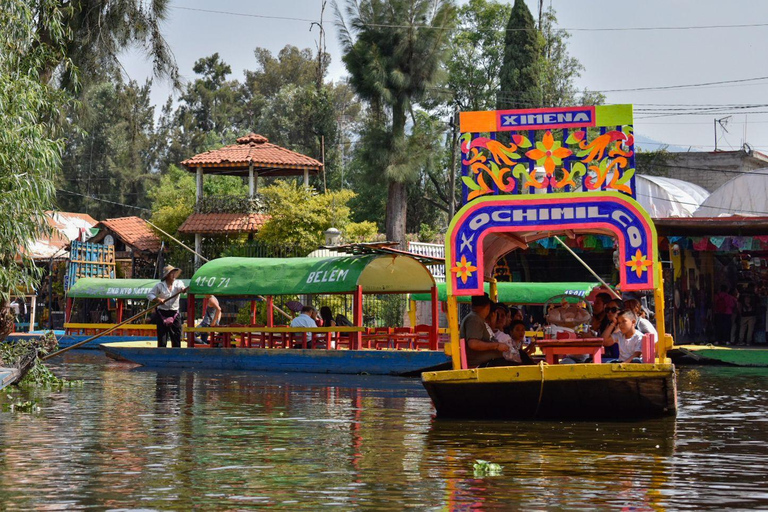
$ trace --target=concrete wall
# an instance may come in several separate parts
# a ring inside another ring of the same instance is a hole
[[[740,151],[716,152],[697,152],[669,153],[673,157],[666,168],[668,177],[684,180],[701,186],[711,192],[736,176],[738,172],[747,172],[762,168],[768,167],[768,156],[755,151],[748,153],[740,149]]]

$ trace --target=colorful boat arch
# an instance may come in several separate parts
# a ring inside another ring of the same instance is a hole
[[[500,257],[516,248],[526,247],[528,242],[561,234],[570,236],[581,233],[595,233],[611,235],[618,240],[620,287],[625,291],[654,289],[659,284],[657,237],[655,227],[647,212],[630,196],[614,192],[578,193],[482,197],[464,206],[450,224],[446,238],[446,273],[450,295],[479,295],[483,293],[483,276],[491,272]]]

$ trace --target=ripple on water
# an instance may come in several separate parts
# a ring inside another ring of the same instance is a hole
[[[632,508],[637,509],[768,508],[766,486],[768,433],[764,427],[768,402],[768,371],[708,368],[679,372],[680,417],[633,423],[589,422],[498,422],[434,421],[429,399],[417,380],[372,377],[131,370],[88,354],[81,361],[75,353],[56,372],[85,381],[83,386],[59,391],[26,391],[43,407],[39,414],[0,413],[0,500],[8,510],[75,510],[88,508],[122,510],[191,509],[232,509],[262,507],[303,508],[330,506],[376,510],[485,508],[490,509],[557,509]],[[475,475],[473,465],[479,458],[503,465],[500,476]]]

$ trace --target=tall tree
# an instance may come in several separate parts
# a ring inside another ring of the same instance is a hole
[[[460,6],[458,14],[458,27],[452,34],[449,45],[450,51],[447,63],[448,77],[445,85],[450,98],[447,103],[458,110],[476,111],[481,110],[492,110],[496,107],[497,95],[499,88],[499,71],[503,66],[505,51],[505,27],[510,17],[511,7],[494,0],[470,0],[467,4]]]
[[[73,71],[78,69],[80,77],[102,76],[102,72],[117,73],[121,70],[118,57],[121,52],[130,47],[144,50],[152,62],[155,74],[160,77],[168,77],[175,83],[178,78],[178,72],[172,52],[161,34],[161,24],[166,19],[170,2],[166,0],[31,0],[26,3],[31,6],[35,20],[59,19],[59,26],[54,28],[48,23],[38,23],[35,36],[37,44],[46,44],[53,40],[62,42],[55,52],[47,52],[45,59],[38,61],[40,78],[45,83],[56,78],[63,87],[72,88],[78,83]]]
[[[36,285],[40,273],[24,252],[29,243],[47,232],[48,228],[45,212],[53,207],[55,189],[53,179],[60,166],[60,157],[63,145],[56,130],[57,112],[65,106],[66,97],[41,83],[39,71],[47,60],[62,53],[62,41],[66,31],[59,14],[55,13],[50,17],[40,20],[25,0],[5,0],[0,11],[0,87],[0,163],[0,272],[0,341],[4,339],[13,326],[13,318],[9,311],[10,293],[18,289],[28,289]],[[42,41],[37,31],[41,26],[50,37]]]
[[[524,0],[515,0],[506,29],[504,57],[500,73],[500,88],[498,93],[497,104],[497,109],[526,108],[536,108],[542,105],[540,65],[541,39],[535,25],[533,17]]]
[[[386,238],[405,243],[407,208],[407,184],[418,176],[418,167],[409,156],[406,135],[406,120],[409,109],[423,97],[428,88],[436,83],[445,60],[449,30],[453,23],[455,10],[450,0],[347,0],[344,15],[336,4],[336,12],[344,54],[343,60],[350,75],[350,83],[359,95],[376,111],[388,110],[391,120],[388,162],[379,170],[388,181],[388,192],[386,218]]]
[[[540,14],[540,29],[543,45],[541,54],[540,73],[540,80],[542,95],[542,106],[549,107],[571,106],[579,104],[590,105],[603,104],[604,96],[598,92],[585,90],[581,91],[576,87],[575,82],[584,70],[584,66],[568,52],[568,41],[570,34],[565,30],[557,27],[557,19],[555,10],[551,6]]]
[[[83,106],[78,112],[77,126],[68,127],[66,137],[66,149],[63,160],[63,170],[59,182],[63,191],[59,196],[59,206],[70,211],[84,211],[99,219],[136,214],[141,212],[121,204],[126,204],[141,208],[148,208],[147,189],[157,177],[154,173],[154,109],[149,98],[151,82],[147,81],[142,87],[132,81],[126,84],[118,76],[111,81],[89,86],[82,96]]]

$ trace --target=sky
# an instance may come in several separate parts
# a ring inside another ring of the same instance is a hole
[[[739,150],[745,141],[755,149],[768,153],[768,73],[764,53],[768,37],[768,3],[744,0],[646,0],[634,2],[599,0],[552,0],[561,27],[570,30],[570,51],[586,68],[576,83],[579,88],[604,91],[607,104],[632,103],[635,107],[635,133],[652,141],[643,145],[648,149],[655,149],[656,143],[675,146],[677,150],[713,151],[716,136],[719,150]],[[231,78],[242,79],[244,69],[256,69],[253,48],[264,47],[276,53],[287,44],[316,50],[318,27],[310,28],[311,20],[320,20],[321,0],[216,0],[174,0],[171,4],[169,18],[163,26],[164,34],[174,53],[183,79],[194,80],[192,66],[197,59],[217,52],[233,69]],[[331,80],[345,76],[332,2],[328,0],[324,17],[327,50],[332,60],[328,73]],[[128,51],[120,58],[128,77],[142,82],[152,74],[151,64],[139,51]],[[152,101],[160,107],[173,92],[169,84],[154,80]],[[679,88],[658,89],[663,87],[733,81],[746,80],[742,82]],[[538,2],[525,0],[532,12],[537,14]],[[715,119],[723,119],[724,128],[715,126]],[[694,108],[700,115],[687,115]]]

